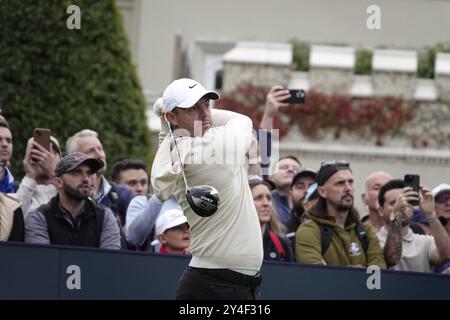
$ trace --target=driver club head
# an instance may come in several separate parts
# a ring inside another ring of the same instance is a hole
[[[198,215],[202,217],[209,217],[214,214],[217,210],[219,206],[219,196],[218,192],[214,187],[205,185],[200,185],[188,188],[186,192],[186,197],[190,206],[194,212]]]

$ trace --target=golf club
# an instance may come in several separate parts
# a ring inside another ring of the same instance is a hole
[[[172,142],[175,147],[179,163],[179,165],[186,189],[186,197],[189,205],[196,214],[202,217],[208,217],[214,214],[217,210],[219,206],[219,196],[218,192],[214,187],[206,185],[201,185],[197,186],[189,187],[187,182],[177,143],[173,134],[171,125],[164,114],[165,119],[169,128],[169,133],[171,137]]]

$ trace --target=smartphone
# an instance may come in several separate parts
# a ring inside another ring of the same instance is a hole
[[[411,174],[406,174],[404,177],[404,179],[405,185],[410,187],[416,192],[419,194],[420,178],[420,176],[419,175]],[[408,202],[413,206],[415,206],[419,205],[419,201],[417,200],[416,200]]]
[[[301,89],[290,89],[289,92],[291,95],[291,97],[287,99],[282,101],[282,102],[292,104],[305,103],[305,91]]]
[[[35,142],[36,142],[50,152],[50,141],[51,131],[50,129],[42,128],[35,128],[34,131],[33,138]]]

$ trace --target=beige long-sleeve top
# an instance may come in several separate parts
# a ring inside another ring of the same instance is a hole
[[[170,136],[166,136],[160,145],[153,163],[151,178],[153,188],[158,198],[163,201],[174,195],[181,206],[189,222],[191,235],[191,247],[192,259],[189,266],[203,268],[225,268],[248,274],[254,274],[260,270],[263,258],[262,238],[258,218],[248,183],[245,161],[245,154],[251,144],[252,122],[247,116],[224,110],[212,110],[213,123],[211,128],[206,131],[203,137],[178,137],[177,142],[189,186],[204,185],[211,185],[219,191],[220,204],[216,213],[210,217],[204,218],[195,214],[189,206],[185,196],[185,186],[183,182],[175,149],[172,146]]]

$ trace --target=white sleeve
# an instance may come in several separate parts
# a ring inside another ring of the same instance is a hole
[[[127,241],[135,245],[142,245],[154,226],[157,217],[161,209],[162,203],[154,194],[149,200],[146,196],[137,196],[131,201],[127,211],[126,236]]]
[[[26,176],[22,179],[22,180],[15,196],[22,204],[22,211],[24,215],[24,219],[27,215],[32,202],[32,196],[36,189],[36,181]]]

